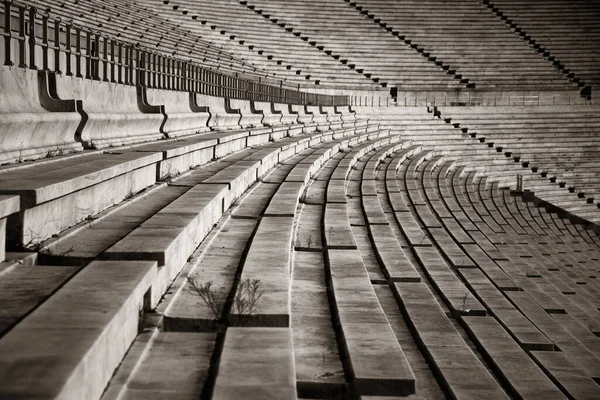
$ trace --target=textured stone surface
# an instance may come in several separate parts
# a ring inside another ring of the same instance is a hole
[[[0,69],[0,86],[3,90],[0,94],[0,130],[4,133],[0,146],[0,163],[11,162],[42,158],[58,149],[67,152],[78,151],[82,150],[82,145],[75,140],[75,133],[82,118],[72,106],[70,112],[50,112],[42,107],[40,100],[40,92],[48,94],[48,90],[41,78],[41,72],[22,68],[10,68],[3,65]],[[61,99],[72,99],[72,96],[66,96]]]
[[[407,395],[415,392],[415,377],[401,348],[380,306],[367,273],[357,250],[328,250],[329,265],[335,303],[344,339],[344,347],[352,366],[354,383],[359,393],[367,395]]]
[[[151,286],[156,275],[156,263],[148,261],[133,262],[113,261],[94,261],[0,340],[0,351],[3,355],[0,361],[0,398],[98,398],[138,332],[138,314],[143,305],[144,296]]]
[[[177,398],[178,399],[198,399],[202,392],[206,380],[215,343],[216,334],[210,333],[160,332],[149,345],[141,361],[128,381],[122,398],[132,400]]]
[[[264,293],[256,305],[256,309],[252,315],[247,316],[247,325],[254,326],[265,326],[288,327],[290,323],[290,264],[291,242],[293,223],[293,217],[263,217],[253,238],[246,258],[241,276],[241,281],[256,280],[260,281],[259,289]]]
[[[227,329],[219,369],[212,398],[216,400],[247,400],[270,399],[293,400],[297,398],[292,333],[291,328],[272,328],[239,327]]]
[[[566,399],[564,395],[538,367],[529,356],[511,337],[493,317],[462,317],[467,327],[468,332],[474,337],[476,343],[480,346],[491,361],[492,365],[510,382],[510,389],[513,394],[525,398],[554,399]]]

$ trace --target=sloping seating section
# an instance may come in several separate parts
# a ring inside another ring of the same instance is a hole
[[[13,246],[30,248],[39,252],[38,264],[57,265],[61,267],[36,266],[44,271],[38,275],[31,266],[2,264],[3,306],[3,367],[14,371],[15,362],[26,368],[28,357],[48,357],[49,368],[22,375],[41,383],[36,387],[25,388],[20,380],[14,378],[11,386],[3,385],[3,396],[68,396],[98,398],[137,333],[138,314],[156,306],[190,256],[221,216],[242,193],[275,165],[284,162],[297,153],[311,153],[322,148],[321,157],[325,160],[334,154],[330,151],[358,141],[389,135],[364,121],[341,122],[332,131],[328,122],[317,125],[282,126],[283,131],[247,132],[197,135],[204,140],[201,146],[189,146],[184,141],[154,143],[144,148],[122,148],[114,152],[65,157],[61,160],[34,163],[30,166],[7,168],[3,171],[6,192],[17,192],[20,196],[21,212],[17,196],[2,196],[3,226],[8,216],[8,240]],[[192,153],[179,172],[205,164],[178,177],[168,176],[169,184],[156,181],[162,158],[170,151]],[[33,328],[35,324],[46,327],[45,332],[53,337],[55,346],[50,353],[34,347],[28,356],[26,343],[31,339],[44,346],[49,339],[31,338],[43,333]],[[85,315],[91,309],[76,301],[66,303],[74,296],[69,291],[85,293],[89,290],[97,292],[98,296],[88,299],[103,316]],[[265,232],[258,230],[254,240],[274,240],[264,219]],[[68,337],[75,325],[89,333],[69,342]],[[84,369],[87,364],[99,365],[105,373],[97,374],[94,369]],[[252,274],[252,257],[247,257],[245,273]],[[49,324],[58,309],[65,319]],[[295,199],[283,194],[274,198],[284,203]],[[274,291],[284,282],[274,275]],[[257,259],[255,275],[265,266]],[[305,175],[313,168],[318,159],[307,165]],[[45,174],[52,176],[51,180],[33,177]],[[116,312],[104,311],[104,303]],[[275,210],[270,212],[276,220],[280,217]],[[260,139],[249,144],[251,135]],[[116,280],[118,269],[124,276]],[[65,345],[77,350],[69,353]],[[117,342],[120,347],[107,349]],[[285,240],[281,248],[285,254]],[[296,190],[296,203],[300,193]]]
[[[1,389],[3,396],[76,396],[94,398],[158,398],[168,393],[172,397],[232,399],[254,397],[285,399],[348,396],[450,395],[459,398],[508,398],[543,393],[546,399],[595,395],[600,374],[597,335],[600,331],[596,284],[600,236],[533,204],[455,162],[460,154],[438,150],[361,119],[337,124],[285,126],[285,136],[269,132],[264,140],[250,146],[234,145],[236,134],[222,133],[229,141],[212,141],[213,161],[156,185],[67,230],[55,228],[55,236],[39,244],[38,266],[16,265],[2,270],[3,305],[0,346],[4,355],[0,367],[11,381]],[[242,297],[252,282],[261,294],[251,313],[244,313],[234,299]],[[215,302],[204,302],[197,291],[208,284]],[[148,156],[155,153],[124,148],[120,156]],[[49,168],[62,161],[47,161],[14,170],[22,173],[39,165]],[[43,358],[48,368],[32,370],[31,357]],[[84,367],[91,363],[102,366],[103,375]],[[74,327],[89,332],[74,338],[70,333]],[[26,385],[24,375],[41,384]],[[44,349],[51,336],[52,350]],[[64,157],[84,160],[93,156]],[[219,144],[229,146],[221,154]],[[157,373],[168,365],[169,373]]]
[[[67,0],[49,6],[47,2],[33,0],[27,2],[53,14],[60,15],[81,25],[114,32],[119,37],[153,51],[188,58],[201,63],[207,68],[233,73],[242,76],[283,81],[289,84],[306,86],[325,83],[348,88],[376,89],[380,86],[304,42],[271,21],[261,18],[236,1],[206,2],[165,2],[161,0],[145,2],[119,2],[92,0],[79,1]],[[275,36],[279,37],[279,43],[274,43],[267,38]]]
[[[600,56],[597,51],[596,43],[600,34],[600,29],[597,22],[600,17],[600,4],[596,1],[578,1],[574,2],[563,0],[533,1],[495,0],[483,2],[506,23],[523,37],[534,43],[538,51],[561,68],[572,78],[577,78],[581,82],[597,88],[600,83]]]
[[[374,25],[346,4],[336,0],[326,1],[287,1],[283,3],[259,0],[250,0],[244,3],[250,8],[268,15],[292,30],[302,39],[307,41],[318,49],[337,58],[343,63],[369,79],[376,78],[378,82],[384,83],[389,87],[397,87],[404,91],[441,91],[462,88],[466,88],[466,83],[462,83],[453,73],[449,73],[416,51],[387,32]],[[335,24],[331,23],[330,15],[336,15]]]
[[[595,106],[573,107],[567,113],[560,107],[429,107],[414,107],[388,108],[356,107],[357,115],[377,120],[381,126],[401,133],[403,137],[422,144],[424,149],[442,152],[447,160],[452,160],[467,171],[473,171],[497,183],[501,187],[517,188],[517,175],[521,176],[523,189],[533,192],[539,198],[590,222],[596,222],[600,216],[595,197],[598,167],[595,140],[597,120],[594,114]]]
[[[281,100],[281,88],[266,86],[261,100],[198,89],[194,84],[252,92],[250,81],[214,82],[171,76],[173,85],[146,85],[163,75],[140,70],[144,55],[117,67],[119,79],[101,79],[108,67],[54,48],[60,58],[42,57],[35,61],[44,46],[24,46],[26,27],[18,26],[0,42],[7,65],[0,72],[0,387],[0,398],[71,399],[417,399],[599,398],[600,392],[600,213],[596,193],[598,167],[595,136],[598,126],[595,107],[334,107],[336,98],[312,97],[299,91]],[[490,88],[540,88],[563,90],[542,62],[516,56],[529,50],[516,38],[496,37],[501,50],[493,64],[481,41],[470,42],[462,56],[490,66],[486,70],[457,58],[458,46],[441,46],[440,35],[456,34],[461,44],[476,35],[489,39],[499,29],[481,3],[395,2],[292,1],[126,2],[86,0],[51,4],[52,12],[94,29],[113,29],[122,37],[162,51],[191,52],[210,66],[231,71],[264,71],[295,82],[304,80],[363,89],[386,83],[418,92],[467,87],[472,76]],[[394,24],[402,24],[413,37],[431,46],[430,50],[397,41]],[[532,67],[508,81],[499,66],[510,59],[510,68]],[[86,78],[57,73],[70,56],[75,71],[90,73]],[[467,80],[458,70],[445,74],[451,65],[473,72]],[[17,16],[25,6],[7,2]],[[391,23],[377,16],[386,6]],[[276,34],[286,38],[278,44],[267,38]],[[437,6],[449,15],[432,18]],[[49,4],[32,1],[42,13]],[[436,51],[452,63],[438,63]],[[186,76],[188,63],[177,70]]]
[[[247,279],[259,279],[264,291],[255,313],[242,318],[227,301],[217,314],[198,297],[191,282],[180,277],[158,309],[164,331],[157,332],[148,346],[143,336],[133,345],[147,346],[147,353],[128,355],[108,387],[105,398],[155,397],[158,387],[177,397],[190,398],[212,393],[212,398],[317,398],[357,394],[363,396],[450,395],[459,398],[507,398],[543,394],[544,398],[583,398],[597,395],[598,355],[595,263],[600,259],[600,237],[491,184],[435,153],[383,130],[318,144],[302,151],[277,166],[243,196],[183,270],[200,284],[211,283],[222,300],[236,293]],[[184,344],[193,340],[200,349],[180,363]],[[171,366],[170,374],[154,376],[151,387],[142,385],[163,365]],[[209,372],[216,356],[220,361],[217,371]],[[187,377],[175,386],[172,375]],[[220,335],[223,324],[234,324]],[[419,368],[425,361],[433,368]],[[233,321],[244,321],[240,328]]]
[[[567,78],[527,42],[520,39],[501,21],[475,1],[469,0],[448,2],[441,0],[412,1],[376,0],[347,0],[356,11],[366,15],[385,29],[394,31],[406,43],[440,61],[454,70],[478,89],[487,90],[522,92],[542,90],[556,91],[573,90],[578,87],[576,82],[570,84]]]
[[[165,5],[162,0],[147,2],[158,12],[172,16],[171,18],[190,31],[203,36],[232,49],[243,48],[248,54],[244,56],[246,61],[285,81],[303,86],[321,84],[364,90],[377,89],[379,85],[354,71],[297,37],[287,29],[285,24],[274,17],[270,19],[268,15],[258,15],[235,0],[203,1],[186,1],[178,0],[170,1]],[[276,41],[271,39],[276,36]]]
[[[465,90],[520,92],[553,91],[557,92],[574,91],[588,83],[595,85],[598,79],[597,62],[588,55],[587,40],[577,40],[585,33],[587,39],[598,7],[593,3],[570,8],[567,3],[550,1],[546,7],[531,7],[513,2],[475,2],[468,0],[450,4],[436,0],[426,2],[396,2],[385,0],[308,2],[304,1],[279,5],[262,0],[252,1],[221,0],[207,3],[184,1],[121,2],[92,0],[78,1],[68,0],[52,5],[36,0],[26,2],[85,26],[116,32],[119,37],[154,51],[189,58],[213,69],[255,78],[278,80],[294,85],[311,86],[323,84],[348,89],[375,89],[392,85],[403,92]],[[564,35],[565,28],[560,29],[547,23],[564,8],[570,12],[560,26],[570,27],[573,20],[589,21]],[[326,18],[331,14],[338,16],[334,26]],[[88,48],[84,40],[81,48]],[[468,28],[463,26],[468,19]]]
[[[531,187],[524,182],[524,189],[531,189],[541,199],[594,222],[600,221],[594,206],[598,205],[599,190],[598,149],[598,129],[600,125],[595,106],[573,106],[566,109],[555,107],[535,107],[531,108],[513,107],[492,108],[486,107],[443,107],[439,109],[441,118],[458,127],[480,141],[494,147],[497,151],[539,175],[551,184],[546,187]],[[587,202],[576,201],[573,194]]]
[[[116,35],[119,39],[130,42],[160,53],[183,57],[200,62],[207,68],[257,76],[266,76],[259,66],[253,65],[244,59],[244,55],[234,52],[218,43],[213,42],[210,37],[194,37],[190,32],[178,26],[178,22],[169,20],[161,13],[156,12],[146,4],[133,2],[86,0],[79,1],[71,0],[66,0],[50,3],[38,0],[29,0],[25,3],[36,6],[41,12],[45,11],[84,27],[107,32]],[[81,45],[85,48],[86,44],[84,40]]]

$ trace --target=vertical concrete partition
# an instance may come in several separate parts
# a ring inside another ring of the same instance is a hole
[[[76,141],[76,131],[82,120],[81,116],[77,112],[77,103],[73,100],[62,100],[52,95],[47,72],[3,66],[0,70],[0,139],[0,163],[11,162],[19,162],[29,159],[41,158],[62,153],[82,150],[82,145]]]
[[[148,89],[142,88],[146,93],[146,98],[149,103],[155,105],[164,105],[164,111],[166,118],[163,128],[164,133],[170,138],[178,137],[183,135],[209,131],[210,129],[208,125],[211,116],[208,107],[204,107],[198,106],[195,102],[195,95],[185,91],[176,91],[156,89]]]
[[[243,128],[252,127],[262,127],[263,115],[261,111],[256,110],[252,107],[252,103],[248,100],[231,99],[229,103],[232,109],[237,109],[241,113],[240,124]]]
[[[273,103],[265,102],[251,101],[251,107],[255,110],[263,114],[262,124],[267,125],[273,126],[281,124],[282,116],[282,112],[275,110]]]
[[[313,115],[313,117],[312,122],[323,124],[328,122],[328,118],[326,113],[322,111],[321,106],[305,106],[305,111],[307,114],[309,113]]]
[[[313,114],[306,109],[306,106],[302,105],[290,105],[289,107],[291,112],[298,114],[298,121],[299,123],[308,124],[312,122],[313,122]]]
[[[227,98],[198,94],[194,94],[196,104],[203,107],[208,107],[211,117],[207,125],[212,129],[237,129],[241,128],[240,122],[241,116],[238,110],[232,109]]]
[[[161,130],[165,121],[164,107],[158,106],[151,106],[147,103],[145,91],[140,88],[133,86],[108,82],[104,82],[66,76],[56,76],[56,93],[60,97],[80,99],[84,107],[80,111],[85,123],[82,129],[78,129],[78,138],[86,148],[102,148],[159,139],[165,136]]]
[[[340,111],[338,111],[337,107],[333,106],[319,106],[321,113],[323,113],[327,114],[327,120],[332,123],[341,122],[343,121],[343,113]]]
[[[282,117],[281,118],[281,123],[286,124],[298,123],[298,113],[292,110],[291,105],[279,103],[273,103],[273,110],[276,112],[281,113]]]

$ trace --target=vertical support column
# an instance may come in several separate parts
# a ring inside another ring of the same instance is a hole
[[[49,17],[45,12],[42,16],[42,67],[43,71],[49,71],[49,67],[48,52],[49,49],[48,30],[49,29],[48,24]]]
[[[108,36],[103,36],[103,44],[102,71],[102,81],[107,82],[109,81],[108,76],[108,61],[109,47],[108,43],[109,39]]]
[[[135,58],[136,72],[136,83],[135,81],[136,86],[141,87],[146,86],[144,85],[145,73],[145,53],[138,48],[136,48],[134,54]]]
[[[12,0],[5,0],[4,3],[5,20],[4,25],[4,35],[5,49],[4,66],[13,66],[14,64],[12,60],[11,48],[12,44],[12,38],[11,15],[11,10]]]
[[[123,46],[123,76],[124,76],[123,80],[123,84],[127,84],[126,85],[130,84],[129,77],[130,62],[129,57],[129,47],[128,45],[124,43]]]
[[[133,45],[129,45],[129,58],[130,62],[129,75],[129,79],[130,85],[134,85],[134,76],[136,65],[136,60],[134,56],[135,56],[134,49]]]
[[[81,27],[77,26],[73,26],[75,27],[75,44],[76,48],[75,55],[75,59],[76,67],[75,76],[79,78],[82,78],[83,76],[81,72],[81,58],[82,54],[81,43]]]
[[[61,45],[60,34],[60,30],[61,18],[55,18],[53,26],[54,26],[54,73],[61,75],[60,58]]]
[[[65,62],[66,70],[66,76],[73,76],[72,67],[72,31],[71,33],[72,24],[68,23],[65,28],[66,36]]]
[[[94,37],[93,39],[91,56],[92,74],[92,79],[96,80],[100,80],[100,55],[101,51],[100,46],[100,33],[94,33]]]
[[[116,78],[115,65],[116,61],[115,48],[115,40],[111,38],[110,43],[110,56],[111,54],[110,61],[110,77],[111,75],[110,82],[112,83],[116,83]]]
[[[19,39],[18,37],[19,45],[19,68],[27,68],[26,57],[26,50],[25,46],[26,36],[26,25],[25,16],[26,6],[20,4],[18,5],[19,11]]]
[[[36,21],[35,21],[37,10],[34,6],[29,9],[29,30],[28,34],[29,56],[29,69],[37,70],[35,49],[36,45]]]
[[[117,45],[118,47],[118,53],[117,72],[117,82],[120,84],[124,83],[123,82],[123,45],[120,41]]]
[[[91,30],[86,30],[86,53],[84,57],[85,59],[85,78],[88,79],[92,79],[92,34]]]
[[[151,54],[152,67],[151,65],[151,74],[152,78],[151,82],[152,88],[157,88],[157,54],[153,52]]]

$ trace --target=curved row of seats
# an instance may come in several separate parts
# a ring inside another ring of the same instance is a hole
[[[519,174],[523,180],[523,187],[547,202],[589,221],[595,221],[600,214],[593,199],[595,191],[594,134],[595,118],[593,114],[594,107],[572,107],[572,113],[564,113],[561,107],[504,107],[500,110],[493,107],[445,107],[433,108],[433,114],[423,107],[356,107],[357,115],[375,120],[382,126],[402,133],[403,137],[423,145],[425,150],[441,151],[447,159],[452,160],[469,171],[474,171],[497,182],[500,187],[516,188]],[[568,179],[573,179],[572,190],[567,187]],[[584,185],[585,189],[577,190],[580,185]],[[586,196],[576,192],[586,192]]]
[[[441,107],[439,111],[440,117],[460,128],[465,132],[511,159],[547,179],[550,184],[531,188],[525,183],[523,188],[532,190],[543,200],[595,222],[598,220],[594,208],[598,196],[597,163],[598,152],[597,131],[599,124],[594,107],[586,106],[572,106],[567,110],[555,107],[504,107],[500,109],[484,107]],[[575,193],[579,199],[586,199],[587,204],[577,200],[571,193]]]
[[[460,393],[464,378],[452,382],[454,368],[445,369],[442,349],[447,350],[440,338],[452,342],[451,325],[442,328],[446,318],[442,312],[433,327],[421,319],[427,308],[438,302],[456,316],[486,362],[510,395],[522,397],[543,392],[545,398],[564,398],[564,392],[575,398],[591,398],[597,395],[598,354],[596,292],[596,265],[599,259],[597,234],[580,228],[528,203],[493,185],[488,196],[482,179],[444,160],[443,153],[419,152],[408,159],[404,151],[397,153],[396,160],[382,165],[375,174],[387,184],[376,191],[380,208],[372,207],[371,192],[363,190],[361,196],[366,223],[371,231],[381,224],[397,222],[404,235],[397,240],[413,258],[413,268],[420,269],[425,288],[416,282],[394,283],[399,301],[421,341],[422,351],[442,376],[443,385],[460,398],[469,398],[478,390],[472,386]],[[468,370],[467,350],[454,347],[454,359],[461,359],[461,369]],[[500,392],[492,395],[495,385],[486,383],[476,397],[500,396]],[[386,242],[371,233],[373,249]],[[379,265],[384,269],[386,259],[379,254]],[[562,367],[569,369],[569,375],[562,374]],[[469,379],[469,384],[482,381],[482,379]],[[489,216],[506,218],[496,221]],[[427,314],[429,323],[434,314]],[[477,372],[469,372],[470,378]]]
[[[152,186],[143,193],[126,195],[126,200],[100,214],[87,210],[92,217],[65,231],[66,225],[76,222],[67,214],[53,216],[59,221],[44,232],[45,237],[61,232],[37,246],[39,264],[57,265],[61,267],[27,266],[16,263],[2,265],[3,307],[2,345],[4,377],[15,376],[2,382],[2,394],[11,397],[20,395],[71,396],[97,399],[138,332],[139,312],[155,307],[190,256],[228,208],[243,192],[274,166],[311,147],[318,149],[334,141],[335,147],[388,134],[355,119],[339,123],[331,130],[331,123],[284,125],[276,132],[221,132],[220,140],[207,138],[204,147],[190,153],[192,159],[206,165],[212,158],[218,160],[163,183],[154,184],[160,157],[154,157],[154,163],[136,169],[154,179],[127,178],[127,171],[118,176],[118,166],[106,168],[110,163],[96,161],[96,173],[83,176],[87,168],[79,169],[79,179],[70,179],[54,172],[55,190],[70,188],[73,192],[57,199],[58,203],[50,204],[37,220],[56,210],[72,211],[70,197],[81,196],[119,203],[123,198],[105,195],[120,186],[119,178]],[[156,149],[144,152],[125,148],[111,155],[135,159],[164,154],[159,149],[163,142],[153,144]],[[98,194],[88,194],[81,186],[82,180],[101,175],[113,187],[97,188]],[[36,168],[53,170],[62,161],[45,161],[26,168],[17,168],[12,172],[27,176]],[[47,358],[48,368],[33,371],[34,365],[26,362],[28,357]],[[95,155],[64,158],[93,163]],[[39,188],[40,198],[53,188],[49,184]],[[102,374],[87,368],[91,363],[102,369]],[[44,349],[50,339],[44,334],[50,335],[53,345],[49,352]],[[73,338],[73,328],[87,333]],[[28,385],[23,379],[34,379],[39,385]],[[323,161],[332,155],[330,150],[321,154]],[[44,324],[44,331],[35,330],[36,324]],[[196,166],[188,160],[186,170]],[[33,268],[38,268],[44,273],[37,275]],[[24,216],[17,214],[16,223]],[[9,228],[16,222],[9,219]],[[37,237],[32,239],[36,243],[41,239]]]

